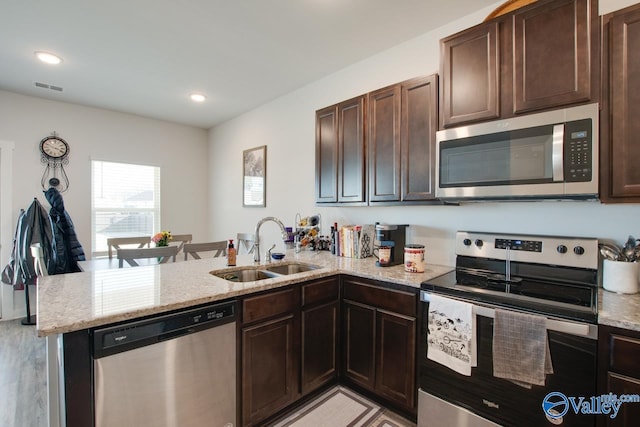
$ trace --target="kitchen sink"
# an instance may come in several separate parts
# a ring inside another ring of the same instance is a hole
[[[314,270],[320,268],[320,267],[314,265],[299,263],[291,263],[287,264],[277,265],[271,266],[266,268],[267,271],[272,272],[279,274],[286,275],[299,273]]]
[[[300,263],[287,263],[268,266],[262,268],[258,268],[254,266],[239,267],[234,269],[227,269],[223,271],[212,271],[210,274],[232,282],[249,282],[262,280],[287,275],[305,272],[321,268],[318,266]]]
[[[240,268],[232,270],[227,270],[222,272],[216,273],[212,272],[211,274],[229,281],[236,282],[248,282],[261,280],[280,276],[275,273],[269,271],[261,270],[251,267],[246,268]]]

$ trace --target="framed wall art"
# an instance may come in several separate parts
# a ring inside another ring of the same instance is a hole
[[[243,151],[243,207],[266,207],[266,145],[249,149]]]

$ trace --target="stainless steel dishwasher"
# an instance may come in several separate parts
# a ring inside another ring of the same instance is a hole
[[[236,302],[227,302],[123,324],[111,327],[93,330],[95,427],[156,426],[176,427],[209,426],[233,427],[236,421],[236,333],[235,328]]]

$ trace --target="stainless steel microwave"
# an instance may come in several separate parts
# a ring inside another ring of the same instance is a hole
[[[501,120],[437,131],[436,169],[436,196],[444,201],[531,199],[598,199],[598,135],[599,111],[598,104],[584,105]]]

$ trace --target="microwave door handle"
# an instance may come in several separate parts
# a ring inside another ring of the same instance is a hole
[[[564,124],[558,124],[553,126],[552,154],[552,164],[553,182],[562,182],[564,179],[564,169],[563,171],[564,163],[563,155],[564,143]]]

